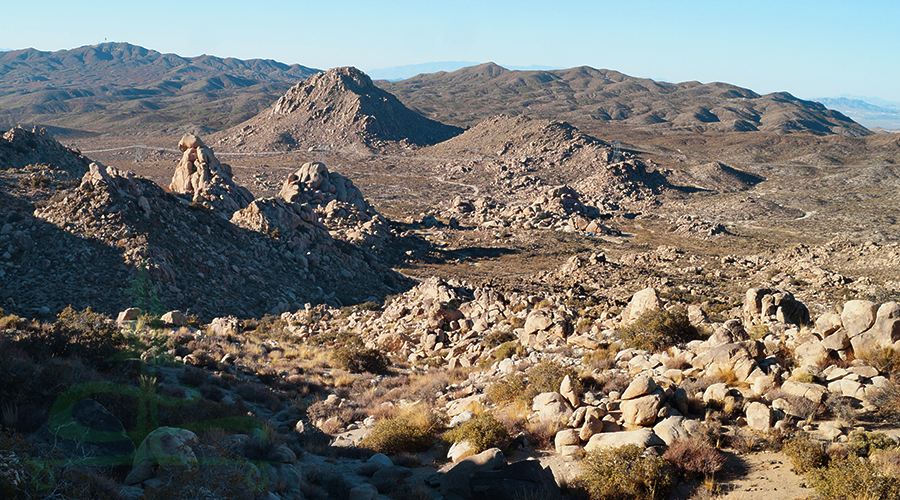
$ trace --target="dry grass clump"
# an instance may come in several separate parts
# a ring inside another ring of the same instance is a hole
[[[361,440],[359,447],[390,455],[402,452],[410,452],[425,451],[432,446],[436,438],[438,430],[444,425],[440,417],[425,405],[416,405],[402,411],[399,415],[379,421],[370,434]]]
[[[900,371],[900,351],[891,347],[884,347],[884,348],[866,351],[856,354],[856,357],[866,364],[875,367],[880,373],[889,374],[894,374]]]
[[[502,447],[509,438],[508,431],[501,422],[490,413],[483,413],[474,418],[444,433],[443,439],[449,443],[455,443],[463,441],[468,441],[475,449],[476,454],[493,447]]]
[[[699,338],[699,332],[690,322],[685,311],[678,309],[671,311],[659,309],[661,310],[648,311],[632,324],[619,330],[620,337],[627,347],[654,352],[662,351],[671,346],[682,344]]]
[[[584,461],[583,473],[577,480],[578,485],[586,491],[592,500],[658,500],[666,497],[672,489],[674,482],[673,474],[668,462],[660,457],[644,455],[642,449],[634,445],[627,445],[619,448],[603,450],[589,454]]]

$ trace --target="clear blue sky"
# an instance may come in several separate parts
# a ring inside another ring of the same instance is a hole
[[[353,65],[365,70],[437,61],[493,61],[507,65],[588,66],[618,70],[630,75],[672,81],[724,81],[765,93],[782,90],[807,98],[854,94],[900,101],[900,1],[871,1],[693,1],[605,0],[554,2],[491,0],[438,2],[398,0],[387,2],[340,1],[179,1],[135,2],[34,0],[30,2],[9,2],[0,8],[0,49],[33,48],[55,50],[110,41],[125,41],[159,51],[186,56],[209,54],[222,57],[265,58],[319,68]]]

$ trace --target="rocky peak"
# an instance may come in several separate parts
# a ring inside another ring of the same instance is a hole
[[[334,68],[303,81],[288,90],[271,108],[244,123],[224,132],[219,143],[235,149],[263,151],[318,147],[325,145],[336,148],[352,146],[375,148],[394,143],[405,146],[434,144],[458,134],[461,130],[426,118],[407,108],[393,95],[375,86],[367,75],[354,67]]]

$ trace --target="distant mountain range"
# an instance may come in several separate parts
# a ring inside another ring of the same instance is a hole
[[[37,124],[57,127],[53,132],[62,136],[68,131],[163,133],[170,136],[189,131],[204,134],[224,130],[259,114],[299,82],[322,71],[263,59],[245,60],[204,56],[186,58],[125,43],[105,43],[52,52],[29,49],[0,52],[0,127]],[[723,83],[702,84],[698,82],[669,83],[628,76],[616,71],[583,67],[555,70],[512,70],[490,62],[460,69],[422,74],[399,81],[376,80],[375,84],[424,117],[458,127],[473,126],[488,117],[503,114],[566,121],[589,133],[606,124],[615,124],[650,133],[744,131],[805,132],[822,135],[862,136],[871,132],[839,112],[812,101],[804,101],[784,92],[760,95],[751,90]],[[434,70],[437,66],[417,65],[400,68],[406,71]],[[466,62],[445,62],[438,65],[458,65]]]
[[[171,129],[192,128],[203,130],[224,128],[249,118],[268,106],[296,82],[319,72],[315,69],[260,59],[245,60],[204,56],[187,58],[172,54],[166,54],[125,43],[104,43],[96,45],[52,52],[29,49],[0,52],[0,124],[34,123],[92,130],[112,130],[124,128]]]
[[[890,130],[900,130],[900,103],[895,103],[881,99],[868,97],[848,96],[833,98],[817,98],[813,100],[823,104],[829,108],[837,110],[848,116],[868,128],[880,128]]]
[[[768,131],[781,133],[806,132],[821,135],[835,134],[860,136],[872,133],[846,116],[819,103],[799,99],[784,91],[761,96],[751,90],[720,82],[704,84],[697,82],[668,83],[633,77],[611,70],[597,69],[585,66],[561,70],[543,71],[511,71],[492,62],[454,71],[421,75],[397,82],[379,82],[381,86],[395,95],[408,106],[430,118],[461,127],[473,126],[488,117],[503,114],[566,121],[589,132],[605,124],[617,124],[654,133],[665,133],[673,131],[718,132]]]

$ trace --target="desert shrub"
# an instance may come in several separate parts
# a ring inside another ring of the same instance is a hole
[[[799,472],[804,474],[814,470],[823,468],[828,464],[829,458],[823,443],[814,440],[805,435],[801,434],[785,441],[782,452],[790,458],[793,466]]]
[[[615,367],[615,349],[611,348],[600,348],[598,349],[592,350],[585,354],[582,359],[582,364],[588,369],[592,371],[603,372]]]
[[[848,435],[851,450],[856,456],[867,457],[876,452],[893,449],[897,447],[897,442],[893,440],[890,436],[880,432],[869,432],[862,430],[855,430]]]
[[[830,393],[824,404],[825,408],[830,415],[849,424],[853,424],[856,420],[856,414],[852,404],[851,398],[835,395],[837,394]]]
[[[625,346],[652,352],[658,352],[672,346],[682,344],[698,338],[699,334],[697,330],[690,322],[686,313],[682,310],[678,309],[670,311],[660,309],[647,312],[632,324],[618,331]]]
[[[525,348],[516,341],[509,341],[500,345],[493,355],[493,359],[500,360],[509,358],[517,354],[521,356],[525,354]]]
[[[900,498],[900,477],[884,473],[881,469],[868,460],[851,455],[850,456],[833,460],[827,466],[809,472],[808,477],[811,485],[823,500],[891,500]]]
[[[555,392],[559,391],[561,382],[567,374],[570,377],[576,392],[582,392],[582,388],[580,379],[574,369],[562,366],[559,362],[544,360],[535,365],[526,372],[528,380],[527,392],[531,393],[530,400],[537,394],[548,392]]]
[[[509,438],[508,432],[501,422],[495,418],[492,414],[484,413],[448,431],[444,435],[444,440],[450,443],[460,442],[464,440],[470,442],[475,449],[476,454],[493,447],[499,446]]]
[[[522,397],[525,391],[526,387],[525,379],[519,374],[510,374],[502,379],[492,383],[486,388],[485,393],[492,402],[498,405],[514,401]]]
[[[726,457],[723,453],[704,441],[693,439],[679,439],[670,445],[663,456],[684,479],[693,479],[701,476],[706,479],[712,479],[725,465]]]
[[[360,441],[359,447],[386,454],[394,454],[406,451],[411,452],[425,451],[431,447],[437,437],[437,430],[441,427],[442,423],[439,416],[423,405],[419,405],[395,417],[387,418],[378,422],[370,434]]]
[[[119,352],[125,345],[125,339],[115,324],[102,314],[93,312],[89,307],[82,311],[76,311],[68,306],[59,315],[51,327],[34,333],[23,344],[34,357],[55,356],[76,356],[89,361],[98,362],[107,360]]]
[[[510,330],[493,330],[481,339],[481,343],[487,347],[494,347],[517,339]]]
[[[895,425],[900,423],[900,386],[894,383],[890,383],[882,388],[869,398],[870,402],[875,406],[879,415],[888,422]]]
[[[332,358],[338,366],[352,373],[357,373],[368,372],[378,374],[384,374],[388,373],[388,361],[385,355],[377,349],[365,347],[362,341],[359,337],[354,336],[349,338],[344,344],[333,352]]]
[[[635,445],[628,445],[619,448],[603,450],[589,454],[584,461],[584,468],[578,482],[587,492],[592,500],[653,500],[665,498],[673,487],[673,478],[668,462],[660,457],[644,456],[642,449]]]

